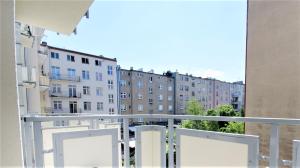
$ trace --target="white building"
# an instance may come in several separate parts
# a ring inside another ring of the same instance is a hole
[[[49,88],[46,92],[41,92],[41,110],[45,113],[90,113],[113,114],[117,114],[118,111],[117,106],[117,75],[116,71],[117,65],[117,60],[114,58],[106,58],[101,55],[99,56],[65,49],[49,46],[44,41],[41,45],[39,53],[40,55],[39,68],[41,76],[43,76],[50,79]]]

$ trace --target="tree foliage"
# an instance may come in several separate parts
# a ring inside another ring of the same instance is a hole
[[[241,134],[244,133],[244,123],[240,122],[234,122],[214,121],[197,121],[186,120],[182,121],[181,126],[184,128],[192,129],[196,129],[212,131],[219,131],[231,133],[237,133]],[[221,116],[234,117],[241,116],[240,112],[235,111],[231,105],[223,105],[219,106],[214,109],[210,109],[206,111],[205,110],[201,104],[196,100],[190,100],[187,104],[186,112],[190,115],[212,116]]]

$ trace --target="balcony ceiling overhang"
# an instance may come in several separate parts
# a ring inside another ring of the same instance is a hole
[[[16,0],[16,20],[23,23],[30,25],[35,26],[53,31],[64,34],[68,35],[72,33],[81,19],[85,14],[88,10],[93,1],[94,0],[53,0],[55,1],[49,0]]]

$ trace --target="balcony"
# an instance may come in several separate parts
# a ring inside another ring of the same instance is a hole
[[[48,88],[49,90],[50,81],[48,76],[40,75],[39,79],[39,83],[40,89],[42,92],[47,90]]]
[[[284,160],[279,157],[279,139],[280,127],[300,125],[300,119],[261,118],[247,117],[228,117],[206,116],[178,115],[156,115],[152,114],[138,115],[116,115],[78,114],[76,115],[54,116],[41,115],[27,116],[22,116],[22,121],[24,128],[23,135],[24,156],[25,167],[118,167],[196,167],[259,167],[259,161],[262,160],[269,162],[269,167],[277,167],[281,166],[292,167],[300,167],[300,141],[296,140],[293,141],[293,160]],[[262,155],[260,152],[259,136],[255,135],[236,134],[215,132],[182,128],[178,125],[174,124],[174,120],[221,121],[232,121],[259,124],[266,124],[271,126],[270,133],[270,150],[269,155]],[[129,119],[143,119],[149,121],[156,119],[165,120],[168,124],[167,126],[153,125],[142,125],[129,127]],[[55,126],[54,122],[66,121],[70,124],[67,126]],[[133,130],[135,134],[129,134]]]
[[[68,75],[56,74],[51,74],[50,73],[49,78],[52,80],[67,81],[80,82],[80,76],[72,76]]]
[[[47,115],[67,115],[72,113],[77,114],[75,113],[80,113],[82,112],[81,108],[72,109],[68,108],[54,109],[56,108],[50,107],[46,107],[45,106],[44,111]]]
[[[38,54],[45,55],[43,56],[48,56],[48,50],[46,49],[40,48],[40,50],[38,50]]]
[[[79,92],[74,93],[66,92],[61,92],[63,91],[57,92],[53,92],[53,90],[50,90],[49,93],[50,96],[53,97],[68,98],[81,98],[81,93]]]

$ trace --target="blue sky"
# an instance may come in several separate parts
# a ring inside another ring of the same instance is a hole
[[[142,68],[146,71],[154,69],[156,73],[161,73],[168,70],[192,74],[196,76],[208,77],[208,76],[217,78],[221,80],[231,81],[244,80],[245,68],[246,28],[246,1],[147,1],[95,1],[90,8],[90,19],[82,19],[77,28],[77,35],[66,36],[62,35],[58,35],[54,32],[47,31],[43,40],[48,42],[49,45],[110,57],[117,58],[119,64],[123,68],[130,68],[131,66],[135,69]]]

